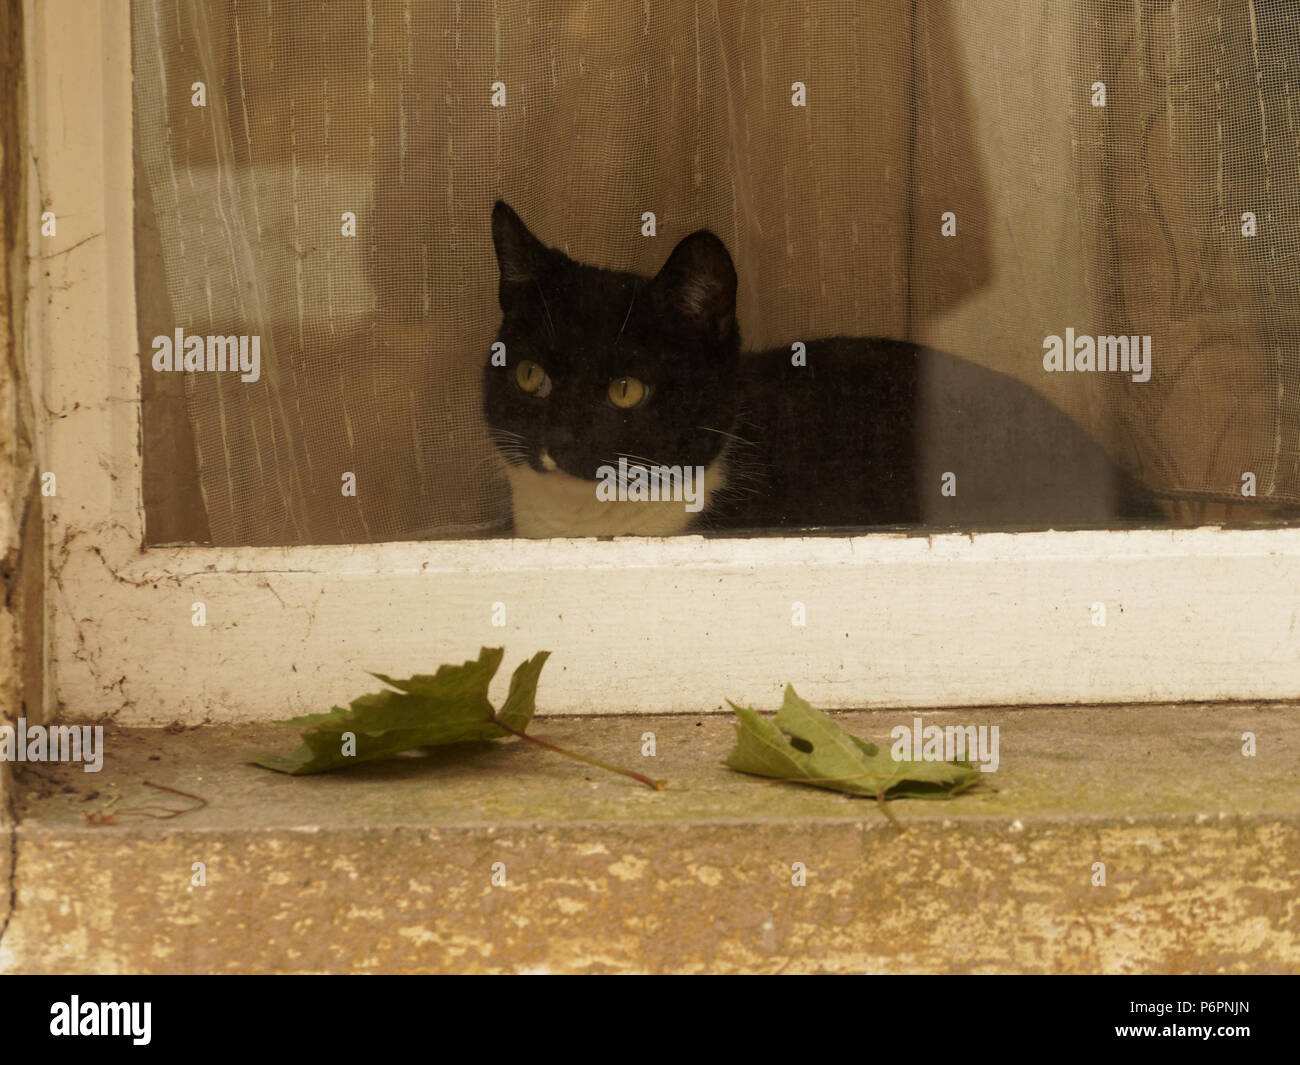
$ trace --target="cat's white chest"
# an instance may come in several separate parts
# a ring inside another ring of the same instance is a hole
[[[640,501],[600,499],[594,483],[551,473],[539,473],[528,467],[511,467],[505,472],[511,487],[515,535],[530,538],[633,536],[668,536],[684,533],[696,515],[679,500]],[[720,460],[703,470],[703,502],[706,510],[710,497],[723,487],[724,465]]]

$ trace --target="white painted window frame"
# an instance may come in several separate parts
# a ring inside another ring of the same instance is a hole
[[[71,720],[113,714],[120,723],[239,722],[323,709],[375,686],[364,670],[403,675],[474,657],[481,645],[504,645],[508,652],[494,695],[516,663],[541,648],[554,653],[541,678],[542,713],[703,712],[725,709],[725,697],[774,707],[786,681],[821,706],[942,706],[1294,698],[1300,696],[1300,530],[1198,530],[911,536],[433,542],[272,549],[142,548],[139,346],[135,320],[129,7],[126,1],[26,0],[31,155],[27,164],[34,231],[27,355],[37,402],[42,470],[56,473],[57,496],[44,500],[48,531],[47,711]],[[58,216],[57,238],[39,237],[41,198]],[[493,603],[506,604],[506,627],[491,626]],[[190,624],[195,601],[206,606],[206,626]],[[792,625],[794,603],[805,605],[807,626]],[[1094,625],[1095,603],[1105,603],[1106,625]]]

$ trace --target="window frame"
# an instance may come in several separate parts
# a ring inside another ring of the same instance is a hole
[[[834,708],[1283,699],[1300,697],[1300,647],[1295,630],[1300,584],[1300,529],[1201,529],[823,537],[445,541],[275,548],[143,547],[140,368],[135,305],[130,4],[24,0],[30,147],[26,163],[33,226],[27,340],[42,470],[56,473],[57,495],[46,499],[46,719],[110,716],[120,724],[234,723],[325,709],[374,686],[366,670],[402,675],[477,656],[479,646],[507,646],[497,696],[514,664],[542,648],[554,652],[542,680],[540,706],[547,713],[704,712],[726,710],[725,698],[773,707],[788,681],[816,705]],[[58,236],[39,236],[41,211],[56,212]],[[190,623],[197,602],[205,604],[206,625]],[[505,604],[506,625],[491,624],[496,603]],[[803,604],[807,624],[796,626],[794,604]]]

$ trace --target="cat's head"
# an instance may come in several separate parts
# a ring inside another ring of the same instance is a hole
[[[497,339],[505,346],[504,358],[489,359],[484,372],[484,411],[498,449],[510,467],[595,482],[598,468],[617,464],[619,460],[663,466],[708,466],[721,452],[736,413],[735,378],[739,354],[735,270],[724,244],[704,229],[682,238],[654,278],[585,265],[538,241],[510,207],[499,201],[492,212],[492,235],[500,270],[499,299],[503,318]]]

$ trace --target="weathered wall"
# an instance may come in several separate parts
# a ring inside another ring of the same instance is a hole
[[[0,270],[0,724],[24,714],[35,719],[40,716],[42,627],[41,592],[43,561],[38,483],[34,459],[33,420],[25,369],[22,363],[27,230],[24,221],[25,186],[22,154],[23,76],[23,29],[21,0],[0,0],[0,246],[3,250],[3,266]],[[11,829],[15,809],[12,779],[8,764],[0,761],[0,916],[0,937],[8,926],[13,899],[14,836]]]

